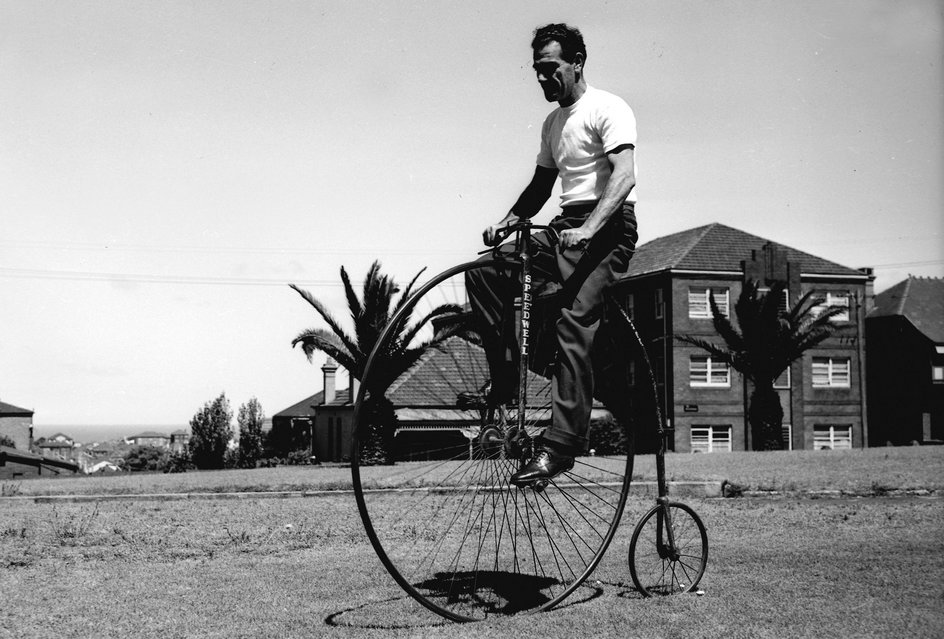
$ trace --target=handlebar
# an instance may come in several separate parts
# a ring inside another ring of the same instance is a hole
[[[527,230],[529,232],[533,230],[545,230],[549,232],[552,244],[557,244],[560,239],[560,235],[558,231],[549,225],[536,225],[531,223],[530,220],[523,220],[509,225],[497,230],[494,243],[490,246],[496,247],[513,234]]]

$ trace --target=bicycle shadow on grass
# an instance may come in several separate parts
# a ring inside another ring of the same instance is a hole
[[[423,596],[447,608],[459,603],[465,615],[477,618],[507,617],[536,612],[551,599],[540,590],[559,584],[555,579],[501,572],[441,573],[430,579],[413,585]],[[372,629],[407,629],[448,625],[452,623],[425,609],[405,594],[400,596],[352,607],[329,615],[325,620],[326,625]],[[554,611],[589,602],[603,595],[603,587],[597,581],[597,585],[583,584]]]

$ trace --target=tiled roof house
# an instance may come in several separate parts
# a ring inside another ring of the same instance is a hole
[[[674,433],[668,446],[677,451],[715,452],[753,449],[752,437],[745,419],[746,388],[738,374],[708,357],[704,351],[676,340],[676,335],[693,335],[721,343],[714,330],[708,300],[711,293],[723,308],[732,309],[744,282],[750,278],[767,287],[779,280],[787,285],[785,304],[792,305],[809,289],[828,298],[829,304],[849,306],[849,314],[837,319],[838,333],[796,362],[778,382],[785,417],[783,446],[792,449],[860,447],[866,445],[863,340],[864,313],[874,279],[870,271],[851,268],[722,224],[715,223],[662,237],[639,246],[624,278],[614,288],[614,294],[631,315],[648,348],[658,386],[662,411]],[[642,371],[641,360],[634,363]]]
[[[875,306],[866,319],[870,428],[874,444],[908,444],[914,442],[944,442],[944,278],[909,277],[875,296]]]

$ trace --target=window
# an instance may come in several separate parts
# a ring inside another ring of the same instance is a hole
[[[824,302],[816,306],[812,311],[813,315],[818,315],[831,307],[840,307],[845,309],[842,312],[830,318],[833,321],[849,322],[850,318],[849,314],[850,296],[848,292],[824,292]]]
[[[784,450],[793,450],[792,445],[792,424],[782,424],[782,441]]]
[[[773,386],[776,389],[791,389],[791,373],[789,365],[774,381]]]
[[[814,450],[847,450],[852,448],[852,425],[814,425]]]
[[[932,366],[932,382],[936,384],[944,383],[944,366]]]
[[[730,387],[730,370],[726,363],[713,360],[708,356],[692,356],[690,360],[690,387]]]
[[[788,289],[784,288],[781,295],[782,295],[778,305],[778,310],[784,313],[788,312],[790,307],[789,302],[789,293]],[[766,296],[771,290],[769,287],[758,287],[758,294]]]
[[[696,453],[703,452],[707,453],[716,452],[732,452],[731,435],[732,427],[729,425],[720,426],[714,425],[712,426],[692,426],[691,431],[691,452]]]
[[[654,293],[654,311],[656,319],[662,318],[664,314],[664,308],[663,289],[656,289]]]
[[[812,363],[812,383],[813,387],[841,387],[846,388],[850,387],[850,362],[849,358],[832,358],[814,357]]]
[[[709,301],[712,294],[719,309],[725,317],[729,316],[729,289],[725,288],[694,288],[689,288],[688,300],[689,308],[689,318],[698,319],[710,319],[713,317]]]
[[[627,293],[624,299],[624,304],[623,308],[630,320],[634,320],[635,318],[634,309],[635,305],[633,293]]]

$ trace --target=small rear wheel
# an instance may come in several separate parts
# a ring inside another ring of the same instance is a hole
[[[682,503],[670,502],[664,505],[660,504],[650,509],[637,525],[632,535],[629,553],[629,565],[632,578],[637,590],[646,597],[679,594],[695,590],[707,567],[708,541],[705,526],[693,509]]]

